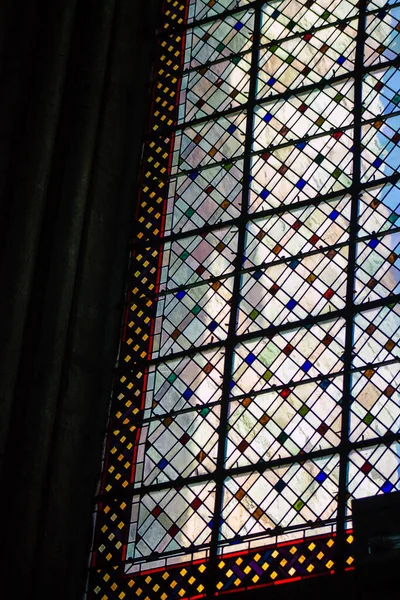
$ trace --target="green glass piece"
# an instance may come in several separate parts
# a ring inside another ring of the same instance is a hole
[[[270,52],[274,53],[279,47],[277,44],[273,44],[275,45],[270,46]]]
[[[220,43],[216,48],[216,50],[220,53],[225,49],[225,45],[222,43]]]
[[[267,370],[263,376],[263,378],[267,383],[270,380],[273,375],[271,372],[272,371]]]
[[[242,57],[240,56],[235,56],[232,60],[231,62],[235,64],[236,66],[239,63]]]
[[[342,173],[342,171],[338,168],[337,168],[333,171],[332,176],[336,179],[338,179]]]
[[[298,410],[299,414],[303,417],[305,417],[308,412],[309,412],[309,408],[305,405],[304,405]]]
[[[234,163],[229,162],[231,163],[227,163],[224,165],[224,169],[228,171],[232,168],[233,164]]]
[[[205,418],[209,413],[210,411],[210,409],[206,407],[204,408],[200,411],[200,415]]]
[[[328,10],[325,10],[323,14],[321,15],[324,20],[327,20],[331,14]]]
[[[300,499],[298,499],[294,505],[295,510],[299,511],[303,508],[304,504],[304,502]]]
[[[282,446],[285,443],[289,436],[284,432],[282,431],[278,437],[277,440]]]
[[[287,27],[291,32],[296,25],[296,22],[293,20],[291,20],[287,25]]]
[[[168,376],[167,381],[172,384],[173,384],[177,378],[177,375],[174,373],[172,373]]]
[[[374,419],[373,415],[370,414],[372,413],[367,413],[364,418],[363,421],[365,424],[369,426],[372,422]]]
[[[260,353],[257,358],[266,368],[270,367],[275,360],[281,353],[281,349],[276,345],[272,341],[265,346],[265,348]]]
[[[400,215],[397,215],[397,214],[393,212],[391,216],[390,216],[388,220],[392,223],[395,223],[399,217]]]
[[[285,59],[285,63],[290,64],[294,61],[294,57],[290,55]]]
[[[325,156],[323,156],[320,152],[315,159],[314,159],[317,164],[320,165],[322,163],[325,158]]]
[[[249,316],[253,320],[255,320],[259,315],[260,314],[258,310],[254,309],[253,309]]]
[[[400,103],[400,94],[395,94],[392,99],[392,103],[393,103],[397,105]]]
[[[183,261],[185,261],[189,256],[189,252],[185,251],[183,252],[182,253],[179,258]]]
[[[195,305],[192,309],[191,312],[196,315],[198,315],[201,310],[201,307],[199,305]]]
[[[189,218],[191,218],[195,212],[196,211],[192,208],[190,207],[185,211],[185,215]]]
[[[335,97],[334,96],[334,101],[338,103],[345,97],[340,93],[337,93]]]

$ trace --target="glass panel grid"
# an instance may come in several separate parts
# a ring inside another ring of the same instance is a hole
[[[400,7],[395,3],[311,0],[257,1],[238,0],[170,0],[164,4],[164,28],[160,31],[149,130],[144,146],[142,174],[119,354],[102,476],[98,491],[88,593],[89,598],[191,598],[352,568],[351,499],[400,489],[399,474],[399,240],[400,78],[397,67]]]

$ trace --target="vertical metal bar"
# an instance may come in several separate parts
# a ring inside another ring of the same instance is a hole
[[[208,599],[214,596],[216,588],[218,573],[218,544],[223,504],[223,490],[225,474],[225,454],[229,408],[229,403],[234,356],[236,327],[240,298],[241,275],[240,271],[245,250],[249,192],[250,186],[251,160],[250,154],[252,149],[253,133],[254,107],[257,88],[257,74],[258,70],[262,3],[258,3],[254,10],[253,43],[250,70],[250,79],[248,103],[246,107],[247,113],[243,169],[241,218],[238,235],[238,247],[235,266],[237,271],[234,281],[231,309],[228,330],[223,378],[217,461],[215,474],[216,492],[210,549],[209,572],[207,595]]]
[[[358,218],[359,198],[361,191],[361,157],[362,145],[361,141],[362,131],[362,88],[364,43],[367,0],[359,0],[359,12],[354,69],[354,103],[353,158],[353,179],[350,220],[349,247],[346,294],[346,304],[344,314],[346,320],[345,331],[345,340],[343,380],[342,416],[338,502],[336,548],[335,557],[335,569],[338,574],[343,573],[345,566],[345,525],[347,494],[347,479],[349,444],[350,409],[352,400],[351,389],[352,376],[351,369],[354,342],[353,313],[355,276],[356,249],[358,226]]]

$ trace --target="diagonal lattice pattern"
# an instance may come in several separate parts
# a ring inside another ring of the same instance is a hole
[[[400,87],[397,67],[400,8],[393,3],[314,0],[255,1],[239,0],[165,0],[153,74],[151,112],[144,147],[120,343],[98,500],[87,598],[168,600],[224,593],[352,567],[351,499],[400,489],[398,478],[399,376],[399,149]]]

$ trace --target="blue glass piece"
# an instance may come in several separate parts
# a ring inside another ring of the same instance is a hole
[[[343,65],[346,59],[345,57],[341,55],[337,60],[336,62],[340,65]]]
[[[379,243],[379,240],[377,239],[371,239],[368,245],[369,245],[370,248],[375,249]]]
[[[259,270],[258,270],[253,273],[253,277],[257,280],[259,280],[263,274],[263,272]]]
[[[325,379],[324,378],[319,384],[320,387],[325,390],[328,388],[331,383],[329,380]]]
[[[377,158],[373,161],[372,166],[375,168],[379,168],[382,164],[383,163],[382,159],[378,158]]]
[[[193,392],[189,389],[191,388],[187,388],[183,394],[183,397],[187,400],[189,400],[193,394]]]
[[[389,481],[386,481],[381,487],[382,491],[385,493],[389,493],[394,488],[393,484]]]
[[[333,210],[330,214],[329,217],[333,220],[337,220],[335,219],[339,216],[339,212],[337,210]]]
[[[307,373],[311,368],[312,367],[312,363],[310,361],[306,360],[302,366],[302,370]]]
[[[281,12],[276,9],[275,9],[272,14],[273,15],[271,15],[273,19],[277,19],[279,17],[280,13]]]
[[[296,146],[297,149],[303,150],[306,146],[306,142],[299,142]]]
[[[236,31],[240,31],[243,27],[244,25],[239,20],[235,25],[234,27]]]
[[[215,329],[219,326],[217,325],[219,324],[214,321],[213,321],[208,325],[208,329],[212,332],[216,330]]]
[[[227,131],[229,134],[233,134],[234,132],[237,128],[234,124],[232,124],[228,127]]]
[[[189,174],[190,179],[195,180],[199,174],[199,172],[195,171],[193,171],[193,172]]]
[[[296,259],[295,259],[291,261],[289,265],[290,267],[290,268],[294,269],[299,265],[299,261]]]
[[[266,123],[270,122],[273,117],[270,113],[266,113],[263,118],[263,119]]]
[[[221,518],[220,516],[219,523],[221,527],[224,523],[224,521],[222,517]],[[208,525],[212,530],[213,524],[213,518],[208,524]]]
[[[301,180],[300,178],[296,185],[299,190],[303,189],[306,184],[306,181],[305,180],[301,178]]]
[[[289,300],[289,301],[286,306],[289,310],[293,310],[297,303],[294,299],[293,299]]]
[[[235,381],[231,380],[230,385],[230,389],[231,391],[236,384],[235,383]]]
[[[176,295],[177,299],[180,300],[186,295],[186,292],[184,291],[179,291]]]
[[[266,199],[269,195],[271,193],[267,190],[265,189],[261,191],[260,196],[262,199]]]
[[[159,461],[158,466],[162,471],[168,464],[168,461],[164,458],[163,458]]]
[[[250,365],[256,360],[256,356],[252,353],[249,353],[247,357],[245,358],[245,362],[249,365]]]
[[[316,476],[316,480],[321,484],[327,479],[327,475],[322,471],[320,471],[320,473]]]
[[[281,493],[286,486],[286,484],[283,480],[279,480],[274,486],[276,491],[278,491],[278,493]]]
[[[267,81],[267,83],[269,86],[273,86],[276,82],[276,79],[272,77]]]

